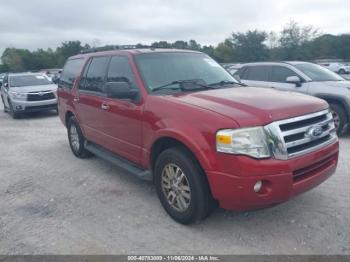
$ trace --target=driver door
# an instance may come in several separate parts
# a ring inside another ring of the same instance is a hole
[[[269,82],[270,82],[270,86],[275,89],[283,91],[291,91],[296,92],[307,93],[308,85],[308,83],[303,80],[304,79],[291,69],[287,67],[281,66],[272,66]],[[301,80],[300,85],[298,85],[294,83],[287,83],[286,79],[291,76],[296,76]]]

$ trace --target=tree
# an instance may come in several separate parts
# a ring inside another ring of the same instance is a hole
[[[312,56],[310,52],[310,42],[316,38],[319,34],[317,29],[316,29],[311,26],[301,26],[297,23],[291,20],[283,29],[281,32],[279,42],[280,46],[279,47],[279,51],[278,56],[283,60],[299,60],[310,59]]]
[[[267,59],[269,55],[268,47],[264,44],[267,39],[267,33],[263,31],[253,30],[255,31],[248,31],[245,33],[233,33],[231,39],[233,47],[235,54],[234,60],[241,62],[262,61]]]
[[[80,41],[67,41],[62,43],[62,46],[57,48],[56,51],[58,58],[57,57],[58,61],[57,62],[60,67],[63,66],[63,65],[67,58],[74,55],[78,54],[83,50],[88,49],[91,47],[87,44],[86,44],[83,46],[82,46]]]
[[[228,39],[227,39],[223,42],[219,43],[217,47],[215,49],[213,55],[215,59],[219,62],[224,63],[232,62],[234,58],[234,52],[232,42]]]

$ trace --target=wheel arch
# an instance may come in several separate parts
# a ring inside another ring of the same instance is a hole
[[[348,121],[350,121],[350,108],[347,103],[345,99],[342,97],[334,95],[324,94],[315,94],[315,96],[324,100],[328,102],[326,103],[334,103],[340,105],[344,110],[347,116]]]

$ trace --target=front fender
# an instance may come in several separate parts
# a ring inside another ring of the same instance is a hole
[[[212,170],[216,163],[215,152],[215,133],[207,129],[206,125],[200,125],[192,123],[185,121],[179,121],[179,119],[167,119],[157,123],[156,126],[160,127],[160,126],[164,127],[158,129],[154,132],[152,136],[143,135],[146,137],[151,137],[151,139],[145,141],[145,146],[146,150],[143,158],[145,162],[146,160],[145,166],[150,167],[150,152],[152,147],[159,139],[164,138],[170,138],[175,139],[183,144],[194,154],[201,165],[202,168],[207,171]]]

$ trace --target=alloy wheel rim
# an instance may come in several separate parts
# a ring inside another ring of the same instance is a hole
[[[331,110],[331,111],[333,118],[336,130],[338,130],[340,125],[340,118],[338,114],[333,110]]]
[[[191,192],[188,180],[185,174],[180,167],[174,164],[167,164],[163,169],[161,176],[161,185],[163,193],[165,196],[169,205],[177,211],[181,212],[185,212],[188,208],[190,204],[191,200]]]
[[[71,143],[73,148],[76,152],[79,151],[80,146],[79,137],[76,126],[75,125],[71,125],[70,130],[70,135]]]

